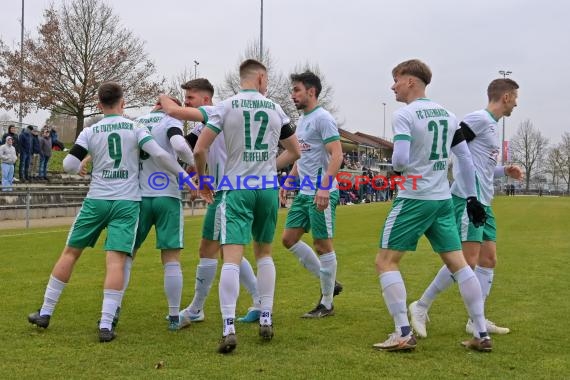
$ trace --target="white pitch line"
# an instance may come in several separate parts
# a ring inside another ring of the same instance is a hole
[[[68,230],[56,230],[52,231],[36,232],[28,232],[16,234],[14,234],[0,235],[0,238],[7,237],[23,236],[28,235],[43,234],[54,233],[63,232],[67,232],[70,230],[66,229]]]

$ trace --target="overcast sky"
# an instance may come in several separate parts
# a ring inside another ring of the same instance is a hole
[[[334,102],[339,108],[339,117],[350,132],[361,131],[380,136],[384,134],[382,102],[386,102],[386,136],[392,138],[390,122],[392,112],[403,104],[396,103],[390,87],[392,83],[391,70],[395,64],[410,58],[420,58],[431,67],[434,76],[426,94],[461,117],[467,113],[487,106],[486,89],[489,82],[499,76],[498,70],[512,70],[511,78],[520,84],[518,107],[506,121],[508,140],[522,120],[529,119],[554,143],[564,131],[570,132],[570,121],[566,115],[570,102],[565,90],[570,87],[569,53],[570,41],[570,3],[562,0],[326,0],[264,0],[264,46],[268,47],[280,70],[288,74],[296,65],[307,61],[318,64],[334,90]],[[193,60],[199,61],[198,75],[206,77],[215,85],[220,84],[226,72],[235,68],[239,57],[249,43],[260,36],[260,0],[221,0],[199,1],[177,0],[123,0],[110,2],[124,25],[146,42],[146,48],[157,67],[159,74],[169,78],[183,71],[185,67],[194,70]],[[11,46],[19,43],[21,0],[2,1],[2,19],[0,23],[0,38]],[[35,34],[49,0],[25,0],[25,31]],[[25,122],[42,123],[48,114],[26,116]],[[137,112],[129,109],[129,115],[136,116]]]

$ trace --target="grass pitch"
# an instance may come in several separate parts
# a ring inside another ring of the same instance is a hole
[[[274,311],[275,339],[267,344],[259,339],[256,324],[237,324],[238,346],[233,354],[225,356],[216,353],[221,326],[216,279],[205,308],[206,321],[179,332],[167,332],[167,306],[163,290],[163,272],[158,251],[154,250],[154,237],[149,238],[135,260],[130,287],[125,298],[115,341],[104,345],[97,341],[97,321],[100,316],[104,270],[103,236],[95,249],[87,249],[78,263],[47,330],[38,329],[28,324],[26,316],[41,305],[48,276],[65,242],[67,228],[0,231],[1,266],[0,367],[0,378],[102,378],[252,379],[259,378],[319,379],[418,378],[454,379],[470,377],[491,378],[560,379],[570,377],[570,343],[566,333],[570,311],[568,269],[570,218],[570,198],[498,197],[494,206],[498,224],[498,265],[486,312],[489,319],[511,328],[511,335],[494,337],[494,352],[487,354],[466,351],[458,343],[468,336],[465,332],[466,313],[456,287],[442,295],[431,310],[427,339],[418,341],[418,348],[412,353],[375,352],[371,344],[384,340],[394,327],[382,299],[374,266],[380,229],[391,204],[382,203],[338,207],[337,212],[337,233],[335,245],[339,262],[338,278],[345,286],[344,292],[335,299],[336,316],[320,320],[304,320],[299,317],[314,306],[319,296],[319,284],[279,242],[286,213],[280,212],[274,254],[277,270],[277,285]],[[423,238],[417,251],[403,258],[402,271],[408,291],[408,302],[417,299],[442,264]],[[194,277],[202,217],[193,217],[186,220],[186,246],[182,260],[185,281],[182,306],[186,306],[193,296]],[[252,301],[242,288],[237,314],[242,315]],[[253,262],[251,248],[246,256]]]

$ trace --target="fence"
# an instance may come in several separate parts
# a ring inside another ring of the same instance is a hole
[[[12,191],[4,191],[0,192],[0,221],[5,220],[25,220],[25,224],[26,228],[30,228],[30,220],[35,219],[46,219],[58,217],[71,217],[77,214],[88,191],[88,186],[38,186],[14,185]],[[183,191],[183,205],[185,209],[189,209],[192,216],[199,209],[203,209],[205,205],[204,201],[200,199],[192,200],[188,200],[188,192]]]

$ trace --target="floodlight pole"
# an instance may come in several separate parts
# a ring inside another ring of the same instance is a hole
[[[259,42],[260,50],[259,56],[260,58],[260,62],[263,62],[263,12],[263,0],[260,0],[260,44]]]
[[[503,166],[505,163],[505,154],[504,150],[505,140],[505,116],[502,116],[502,131],[501,152],[501,162]],[[505,79],[508,75],[512,74],[512,71],[504,70],[499,70],[499,74],[503,76]]]
[[[20,62],[20,74],[19,83],[20,87],[19,92],[19,104],[18,119],[20,127],[22,126],[23,112],[22,113],[23,93],[22,95],[23,89],[23,76],[24,56],[23,52],[24,40],[24,0],[22,0],[21,21],[21,36],[20,57],[21,61]]]

